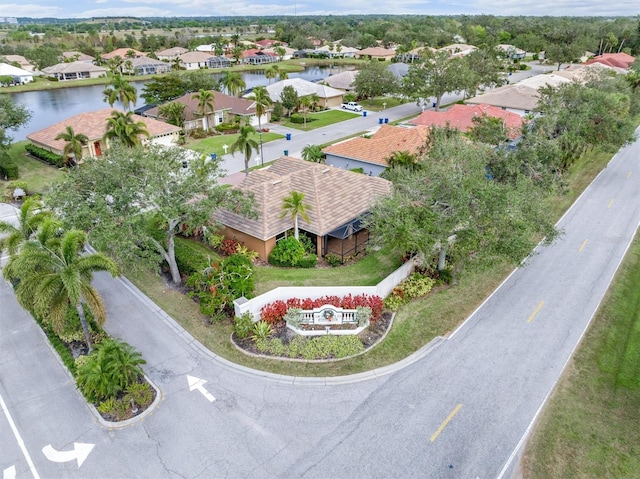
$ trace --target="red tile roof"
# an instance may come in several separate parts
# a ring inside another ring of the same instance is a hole
[[[66,142],[63,140],[54,140],[57,135],[64,132],[67,126],[71,126],[76,134],[82,133],[87,137],[89,142],[101,140],[105,133],[107,125],[106,121],[111,115],[111,111],[122,111],[112,108],[83,113],[77,115],[40,130],[27,135],[27,139],[37,143],[42,144],[57,150],[63,150]],[[173,125],[149,118],[144,117],[134,114],[133,119],[135,122],[140,121],[144,122],[148,131],[152,138],[158,136],[172,133],[176,131],[180,131],[180,128]]]
[[[255,114],[255,101],[232,96],[214,90],[210,90],[213,94],[214,111],[229,110],[231,113],[244,116]],[[196,97],[197,93],[190,93],[173,100],[185,105],[184,115],[186,121],[190,121],[199,118],[198,113],[198,101]],[[159,106],[146,110],[145,115],[155,118],[159,118]]]
[[[436,126],[443,127],[449,125],[449,127],[465,132],[474,127],[473,117],[486,115],[491,117],[500,118],[504,123],[508,131],[509,138],[514,139],[521,136],[521,128],[526,121],[519,115],[488,104],[468,105],[455,104],[448,111],[424,111],[421,115],[414,119],[409,121],[410,124],[427,126],[431,127]]]
[[[586,62],[584,63],[587,65],[594,63],[601,63],[608,66],[620,68],[627,69],[634,63],[635,59],[634,57],[625,53],[621,52],[622,53],[608,53],[604,54],[594,57]]]
[[[118,56],[125,61],[128,58],[126,54],[130,51],[134,52],[134,55],[136,58],[139,57],[147,56],[147,53],[138,51],[132,48],[120,48],[108,53],[106,53],[101,55],[101,58],[108,60]]]
[[[369,138],[358,137],[323,148],[323,153],[380,165],[387,166],[386,158],[390,157],[395,151],[403,151],[413,154],[417,153],[425,144],[429,132],[429,128],[422,126],[407,128],[385,124]]]

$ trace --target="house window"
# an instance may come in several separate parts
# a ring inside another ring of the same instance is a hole
[[[276,236],[276,243],[281,240],[286,238],[286,231],[281,233]]]

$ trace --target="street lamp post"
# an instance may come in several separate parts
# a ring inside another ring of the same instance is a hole
[[[259,131],[260,145],[260,150],[261,166],[264,166],[263,150],[262,133],[263,133],[261,128]]]

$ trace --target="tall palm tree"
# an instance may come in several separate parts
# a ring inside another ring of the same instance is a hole
[[[294,238],[299,241],[298,215],[307,221],[310,221],[309,217],[306,211],[311,209],[311,205],[303,203],[305,197],[304,193],[292,191],[291,194],[283,199],[281,218],[290,215],[292,219],[294,227]]]
[[[265,72],[265,76],[269,81],[271,84],[271,80],[276,78],[279,74],[279,69],[278,65],[272,65],[271,67],[266,69]]]
[[[132,147],[141,143],[140,136],[150,136],[145,123],[142,121],[134,121],[133,112],[130,111],[125,113],[114,110],[109,118],[107,118],[107,128],[103,138],[106,140],[118,140],[128,147]]]
[[[235,141],[231,146],[230,151],[232,155],[237,151],[243,152],[245,159],[245,173],[247,177],[249,173],[249,163],[252,153],[259,150],[258,144],[254,139],[250,138],[251,134],[256,132],[252,126],[248,125],[240,126],[239,135]]]
[[[81,133],[75,133],[72,126],[67,126],[64,132],[58,134],[55,138],[55,140],[62,140],[66,142],[63,151],[63,155],[67,161],[64,163],[69,163],[69,157],[73,156],[73,163],[78,164],[82,159],[82,147],[88,143],[88,137]]]
[[[123,105],[125,110],[129,110],[130,106],[136,103],[137,99],[137,89],[120,75],[115,75],[112,79],[108,87],[103,90],[104,99],[112,108],[114,104],[118,99]]]
[[[279,70],[278,75],[278,77],[280,81],[285,80],[289,78],[287,72],[283,70]]]
[[[212,91],[208,90],[200,90],[199,92],[192,95],[192,97],[198,101],[197,108],[197,113],[202,116],[203,120],[203,128],[205,131],[209,129],[208,115],[213,114],[215,106],[215,95]]]
[[[246,87],[246,83],[243,79],[239,72],[233,71],[225,71],[220,81],[221,85],[225,88],[228,94],[232,96],[238,96]]]
[[[83,254],[86,238],[85,232],[74,230],[65,233],[53,246],[32,240],[25,243],[18,255],[11,258],[9,269],[2,270],[4,275],[10,274],[20,279],[16,289],[16,295],[20,303],[27,309],[50,324],[55,331],[61,331],[65,324],[65,320],[70,307],[74,307],[78,313],[89,351],[93,346],[84,310],[84,304],[88,307],[97,323],[101,325],[106,321],[106,310],[101,297],[91,284],[93,273],[105,270],[115,277],[120,273],[114,261],[101,253]]]
[[[271,106],[272,102],[268,92],[264,86],[259,86],[254,88],[253,93],[253,97],[255,106],[256,114],[258,118],[258,124],[260,135],[260,149],[261,163],[264,164],[263,152],[262,137],[262,131],[261,120],[267,111],[267,109]]]
[[[38,229],[46,221],[52,218],[52,211],[43,210],[43,204],[37,197],[28,197],[23,203],[19,212],[19,225],[17,226],[7,221],[0,221],[0,234],[4,234],[0,238],[0,253],[6,250],[11,257],[17,254],[22,244],[31,239]]]
[[[177,126],[181,128],[184,126],[184,113],[186,106],[185,104],[175,101],[163,104],[159,108],[159,115],[163,118],[170,124]]]

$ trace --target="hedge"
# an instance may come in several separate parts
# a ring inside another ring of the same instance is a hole
[[[179,237],[175,237],[175,258],[181,274],[189,276],[204,269],[209,266],[210,258],[206,255],[195,245],[189,240]]]
[[[60,168],[64,166],[64,159],[62,156],[40,147],[36,146],[32,143],[28,143],[25,147],[25,150],[35,157],[45,162]]]
[[[19,178],[19,171],[18,166],[10,156],[5,152],[0,156],[0,179],[15,180]]]

